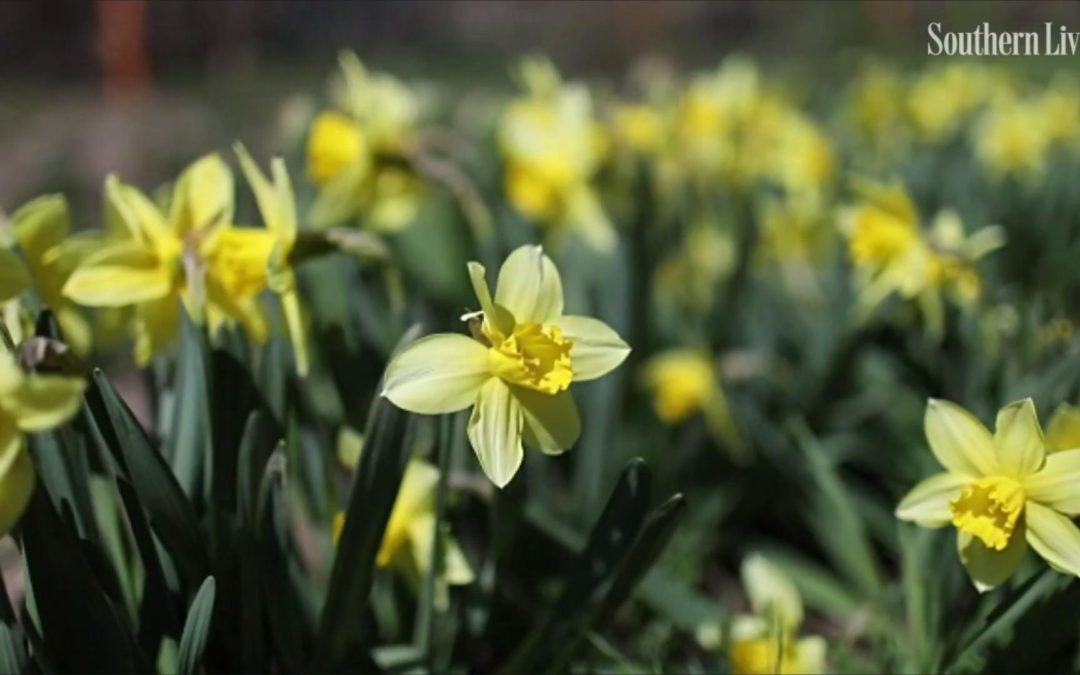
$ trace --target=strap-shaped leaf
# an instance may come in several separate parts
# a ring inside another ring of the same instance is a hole
[[[195,506],[205,503],[208,489],[212,481],[214,449],[212,429],[209,359],[205,336],[188,316],[183,312],[179,355],[177,360],[176,399],[171,428],[163,450],[184,492]]]
[[[184,627],[179,647],[179,674],[184,675],[191,675],[197,672],[202,664],[202,659],[210,632],[213,616],[216,592],[216,583],[214,577],[210,576],[205,579],[192,602]]]
[[[151,526],[192,584],[203,577],[208,564],[197,519],[193,509],[165,460],[151,445],[145,433],[130,410],[105,376],[96,370],[87,397],[94,434],[107,448],[134,489],[139,502],[146,511]]]

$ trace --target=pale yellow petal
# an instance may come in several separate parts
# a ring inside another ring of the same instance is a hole
[[[601,377],[620,365],[627,357],[632,350],[613,329],[601,321],[589,317],[570,315],[564,315],[549,322],[560,328],[564,336],[572,342],[571,356],[574,381],[587,381]]]
[[[492,377],[488,362],[488,350],[478,342],[464,335],[452,334],[438,334],[422,338],[407,346],[393,358],[387,369],[383,394],[400,408],[421,414],[438,414],[455,412],[466,408],[474,403],[482,385]]]
[[[522,434],[523,417],[520,405],[506,384],[497,378],[490,378],[481,390],[469,421],[468,436],[482,468],[489,479],[499,488],[505,487],[517,472],[523,459]]]
[[[486,270],[482,265],[476,262],[468,262],[467,267],[473,289],[484,315],[484,321],[488,326],[505,334],[512,332],[514,325],[514,319],[505,308],[496,306],[492,298],[486,278]]]
[[[39,197],[20,207],[11,217],[11,225],[20,248],[31,259],[41,260],[50,249],[62,243],[69,233],[70,223],[66,199],[61,194],[52,194]]]
[[[561,315],[563,310],[563,290],[559,272],[549,257],[544,254],[540,246],[527,245],[517,248],[507,258],[499,272],[494,303],[509,310],[517,323],[537,322],[546,323]]]
[[[1022,478],[1039,470],[1045,461],[1046,454],[1042,431],[1038,421],[1033,401],[1029,398],[1006,405],[998,412],[995,430],[994,441],[998,462],[1002,470],[1008,475]]]
[[[742,584],[750,602],[753,613],[758,616],[767,618],[770,622],[778,621],[785,632],[794,631],[803,619],[803,606],[801,597],[792,580],[777,567],[759,554],[752,554],[744,560],[740,570]]]
[[[12,251],[0,247],[0,302],[4,302],[18,296],[30,286],[31,280],[28,272],[21,259]]]
[[[1023,484],[1025,493],[1029,499],[1070,515],[1080,515],[1080,448],[1052,453],[1048,456],[1042,470],[1026,479]]]
[[[553,395],[527,388],[514,386],[511,391],[521,404],[524,419],[523,436],[525,444],[549,454],[559,454],[571,448],[581,434],[581,423],[576,404],[570,391],[566,390]]]
[[[827,651],[827,644],[824,638],[817,636],[810,636],[796,641],[796,658],[799,672],[804,675],[819,675],[827,672],[825,660]]]
[[[173,280],[170,271],[162,267],[155,253],[147,248],[132,243],[112,246],[94,255],[75,271],[64,286],[63,295],[82,305],[101,307],[121,307],[159,299],[169,294],[172,288]]]
[[[255,196],[258,207],[266,227],[276,234],[287,249],[291,249],[296,236],[297,227],[295,202],[291,184],[283,158],[274,158],[271,163],[271,170],[273,182],[264,175],[242,144],[237,144],[235,148],[242,170]]]
[[[292,348],[297,372],[302,378],[308,374],[310,367],[308,351],[307,329],[303,310],[298,293],[294,287],[280,294],[284,319]]]
[[[1061,404],[1053,413],[1046,430],[1046,442],[1048,451],[1055,452],[1073,449],[1080,449],[1080,408],[1067,404]]]
[[[895,511],[896,518],[912,522],[924,527],[941,527],[950,523],[952,518],[950,502],[957,497],[962,487],[971,480],[961,475],[944,472],[925,479],[916,485],[901,501]]]
[[[1080,576],[1080,530],[1070,518],[1049,507],[1030,501],[1026,504],[1025,515],[1027,527],[1027,541],[1035,551],[1055,569],[1073,575]]]
[[[231,224],[233,219],[235,187],[232,172],[218,154],[210,154],[197,160],[188,167],[177,181],[172,203],[172,220],[180,234],[203,229],[220,224]]]
[[[141,366],[147,365],[153,357],[161,353],[176,340],[180,332],[181,320],[180,298],[177,294],[171,293],[160,299],[139,304],[135,308],[133,323],[135,338],[135,352],[136,362]]]
[[[6,535],[17,523],[29,503],[35,485],[35,474],[32,462],[26,449],[23,436],[10,424],[0,419],[0,536]]]
[[[0,397],[0,413],[14,419],[15,424],[23,431],[40,431],[57,426],[65,422],[75,414],[82,401],[82,394],[86,387],[86,381],[80,378],[51,375],[30,374],[23,378],[20,386]]]
[[[957,531],[957,547],[961,561],[977,590],[985,592],[1005,582],[1019,567],[1023,560],[1027,550],[1023,521],[1019,522],[1004,550],[999,551],[986,546],[979,538],[962,531]],[[1028,529],[1027,541],[1030,541],[1030,529]]]
[[[994,474],[998,467],[993,439],[986,427],[967,410],[951,402],[938,399],[929,399],[924,421],[925,433],[931,450],[942,466],[953,473],[969,477],[980,477]]]

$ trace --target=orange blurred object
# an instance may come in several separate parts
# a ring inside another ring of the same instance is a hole
[[[142,0],[97,0],[99,24],[99,46],[102,65],[104,96],[111,102],[137,96],[149,88],[150,75],[146,49],[145,32],[146,3]]]

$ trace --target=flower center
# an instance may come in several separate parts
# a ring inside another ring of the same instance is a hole
[[[567,389],[573,378],[570,354],[573,343],[564,337],[560,329],[554,326],[545,326],[538,323],[524,323],[516,326],[510,335],[500,340],[492,340],[489,357],[493,372],[507,382],[551,394]]]
[[[953,524],[960,530],[978,537],[986,546],[999,551],[1007,546],[1025,504],[1025,496],[1022,486],[1016,481],[1008,477],[994,476],[980,479],[964,488],[958,496],[950,502]]]

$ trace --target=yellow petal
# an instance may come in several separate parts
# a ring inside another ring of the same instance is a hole
[[[499,331],[505,335],[509,335],[513,331],[514,325],[514,319],[507,309],[500,306],[496,306],[490,293],[486,278],[486,270],[482,265],[476,262],[468,262],[467,267],[471,283],[484,315],[484,319],[489,334],[492,329]]]
[[[955,474],[944,472],[930,477],[920,482],[904,497],[896,508],[895,515],[899,519],[916,523],[924,527],[941,527],[949,524],[952,519],[950,502],[957,497],[963,485],[971,481],[966,477]]]
[[[29,258],[41,260],[51,248],[62,243],[69,233],[70,225],[67,203],[62,195],[54,194],[39,197],[19,208],[11,218],[12,228],[21,249]]]
[[[0,396],[0,409],[6,415],[14,419],[16,426],[23,431],[38,431],[52,428],[70,419],[77,412],[82,400],[82,394],[86,387],[86,382],[80,378],[49,375],[30,374],[24,377],[18,387]]]
[[[515,387],[511,390],[521,405],[524,420],[523,437],[526,444],[548,454],[560,454],[570,448],[577,441],[581,431],[581,423],[576,404],[570,391],[565,390],[553,395],[522,387]]]
[[[310,366],[308,353],[307,332],[303,309],[296,289],[293,287],[280,294],[283,314],[286,322],[286,327],[292,347],[297,373],[302,377],[308,374]]]
[[[828,672],[825,663],[827,648],[826,640],[819,636],[811,636],[799,640],[796,644],[796,659],[798,671],[805,675],[816,675]]]
[[[544,254],[540,246],[527,245],[518,248],[507,257],[499,272],[494,303],[510,311],[517,323],[537,322],[547,323],[561,315],[563,310],[563,293],[560,275],[552,260]]]
[[[325,185],[351,166],[367,160],[366,140],[355,119],[334,111],[326,111],[319,114],[312,123],[307,146],[308,165],[309,175],[316,184]]]
[[[146,247],[131,242],[111,246],[88,259],[85,264],[75,271],[64,286],[63,294],[79,304],[98,307],[121,307],[159,299],[168,295],[172,287],[172,276],[169,271],[162,267],[156,254]]]
[[[488,350],[478,342],[464,335],[450,334],[438,334],[422,338],[407,346],[393,358],[387,369],[383,394],[400,408],[421,414],[438,414],[456,412],[473,404],[483,384],[492,377],[488,362]]]
[[[779,622],[783,631],[794,631],[803,619],[803,607],[800,594],[791,579],[761,555],[753,554],[746,558],[741,567],[741,580],[755,615]]]
[[[171,216],[179,234],[200,230],[219,224],[231,224],[233,219],[235,190],[232,172],[218,154],[210,154],[197,160],[186,169],[177,181],[173,196]]]
[[[1080,576],[1080,530],[1070,518],[1046,506],[1033,502],[1028,502],[1025,512],[1027,527],[1027,541],[1035,551],[1055,569],[1073,575]]]
[[[965,409],[951,402],[937,399],[929,399],[924,421],[925,432],[930,448],[942,466],[953,473],[973,478],[995,474],[998,467],[993,439],[984,425]]]
[[[476,579],[472,568],[457,541],[452,537],[447,536],[445,540],[444,561],[444,572],[447,583],[451,585],[469,585]]]
[[[142,303],[136,306],[133,323],[135,335],[135,355],[137,363],[141,366],[147,365],[152,359],[175,341],[180,332],[180,299],[177,294],[171,293],[160,299]]]
[[[0,536],[6,535],[17,523],[28,505],[34,488],[35,478],[34,468],[29,455],[26,451],[23,437],[13,425],[0,420]]]
[[[632,350],[611,327],[599,320],[583,316],[565,315],[548,322],[562,329],[563,335],[573,343],[571,351],[573,378],[575,382],[593,380],[606,374],[622,363]]]
[[[12,251],[0,247],[0,303],[16,297],[29,287],[31,281],[28,273],[21,259]]]
[[[506,384],[497,378],[490,378],[481,390],[469,421],[468,436],[485,474],[499,488],[505,487],[517,472],[523,459],[522,436],[523,417],[520,405]]]
[[[1075,407],[1068,404],[1060,404],[1052,415],[1046,431],[1046,442],[1048,451],[1053,452],[1075,449],[1080,449],[1080,408]]]
[[[994,440],[998,463],[1003,471],[1008,475],[1021,478],[1034,473],[1042,467],[1046,455],[1043,435],[1032,400],[1029,398],[1006,405],[998,412]]]
[[[156,205],[138,189],[131,186],[120,184],[119,191],[122,201],[128,212],[126,218],[130,219],[144,241],[151,244],[158,252],[165,252],[178,253],[181,246],[178,236]]]
[[[1049,454],[1042,470],[1026,479],[1023,484],[1025,495],[1031,500],[1052,508],[1057,511],[1071,515],[1080,515],[1080,449],[1072,449]]]
[[[617,242],[617,236],[611,221],[605,213],[598,196],[592,188],[586,183],[580,183],[567,195],[567,205],[564,219],[578,230],[586,242],[595,250],[602,252],[609,252],[613,250]]]
[[[297,225],[295,201],[290,180],[283,159],[274,157],[271,164],[272,182],[263,174],[242,144],[237,144],[235,148],[242,170],[255,196],[258,207],[267,228],[280,238],[287,249],[291,249],[296,236]]]
[[[353,164],[320,189],[308,212],[308,219],[311,225],[317,228],[323,228],[342,223],[358,213],[364,200],[365,180],[367,176],[367,167],[363,164]]]
[[[1008,579],[1019,567],[1027,550],[1023,521],[1021,520],[1004,549],[999,551],[986,546],[979,538],[962,531],[957,531],[957,547],[961,561],[978,591],[985,592],[999,585]],[[1030,541],[1030,527],[1028,533],[1027,541]]]
[[[93,340],[93,333],[90,323],[82,313],[72,304],[66,302],[61,305],[53,308],[57,321],[60,326],[64,342],[69,345],[76,354],[83,356],[89,354]]]

